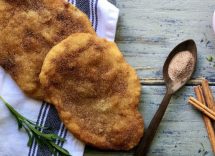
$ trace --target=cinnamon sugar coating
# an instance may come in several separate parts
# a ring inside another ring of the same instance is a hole
[[[0,43],[0,64],[12,77],[23,91],[28,95],[34,98],[38,99],[43,100],[44,96],[44,93],[39,82],[39,75],[44,59],[46,55],[52,47],[73,33],[82,32],[95,33],[87,16],[72,5],[67,3],[63,0],[0,0],[0,34],[1,38]]]
[[[128,150],[132,148],[138,144],[143,134],[143,120],[141,115],[138,111],[138,107],[140,96],[141,85],[135,71],[131,66],[127,64],[115,43],[109,42],[105,40],[89,34],[79,33],[72,35],[58,44],[50,51],[45,59],[40,76],[40,81],[47,93],[47,97],[56,107],[62,120],[65,124],[69,131],[73,133],[77,138],[90,145],[103,149]]]

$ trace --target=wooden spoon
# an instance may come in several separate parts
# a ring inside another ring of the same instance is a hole
[[[191,77],[195,69],[196,64],[197,60],[197,50],[195,42],[192,40],[186,40],[175,47],[171,52],[167,58],[163,67],[163,76],[166,86],[166,93],[156,113],[150,123],[148,128],[145,133],[135,153],[135,156],[143,156],[147,155],[147,153],[150,147],[152,141],[155,135],[159,125],[165,113],[167,107],[173,94],[186,84],[186,83]],[[177,81],[170,78],[168,71],[169,65],[171,61],[174,56],[183,51],[189,51],[192,55],[194,59],[194,64],[192,69],[188,75],[187,73],[187,77],[182,79],[178,78]]]

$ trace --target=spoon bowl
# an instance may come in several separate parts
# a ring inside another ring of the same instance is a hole
[[[150,147],[152,141],[156,133],[160,123],[165,113],[167,107],[173,94],[186,84],[186,83],[191,77],[194,72],[197,60],[197,50],[196,45],[194,41],[190,39],[183,42],[178,45],[171,51],[164,64],[163,69],[163,76],[166,86],[166,93],[158,109],[150,123],[135,153],[136,156],[143,156],[147,155],[147,153]],[[175,56],[181,52],[185,52],[183,51],[189,51],[191,54],[193,58],[193,63],[190,70],[188,74],[186,74],[184,78],[183,76],[182,78],[178,75],[177,79],[171,79],[170,74],[168,71],[170,66],[171,62]]]
[[[173,93],[177,91],[186,84],[186,83],[191,77],[194,72],[197,60],[197,49],[196,45],[194,41],[190,39],[191,40],[187,40],[183,42],[182,42],[179,44],[171,51],[166,60],[163,67],[163,78],[165,82],[167,89],[168,92],[173,94]],[[189,75],[184,79],[182,79],[179,81],[175,81],[171,79],[169,75],[168,70],[170,63],[176,54],[177,54],[183,51],[189,51],[194,59],[194,64],[192,70],[191,70]]]

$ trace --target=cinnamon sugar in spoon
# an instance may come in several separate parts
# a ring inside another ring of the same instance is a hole
[[[181,43],[174,48],[169,55],[166,60],[163,68],[163,76],[166,86],[166,93],[156,113],[150,123],[148,128],[141,141],[136,151],[135,156],[143,156],[147,155],[147,153],[150,147],[152,141],[155,135],[159,125],[165,113],[167,107],[173,94],[186,84],[186,83],[191,77],[195,69],[196,64],[197,60],[197,50],[195,42],[192,40],[188,40]]]

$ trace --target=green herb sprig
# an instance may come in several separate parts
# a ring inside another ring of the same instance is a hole
[[[210,65],[214,65],[212,66],[215,67],[215,60],[213,56],[210,56],[206,57],[206,58]]]
[[[46,134],[38,130],[38,128],[43,129],[47,129],[47,127],[38,126],[36,123],[26,118],[19,113],[8,103],[0,96],[0,100],[2,100],[2,101],[11,113],[15,118],[18,124],[18,127],[19,131],[22,127],[27,133],[29,138],[27,145],[30,147],[32,145],[34,138],[39,145],[43,146],[47,146],[51,152],[55,155],[70,156],[69,152],[65,149],[59,146],[55,143],[57,140],[61,142],[64,142],[65,140],[66,139],[62,138],[55,134]]]
[[[212,56],[208,56],[206,59],[208,60],[206,61],[213,62],[214,58]]]

